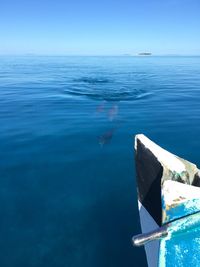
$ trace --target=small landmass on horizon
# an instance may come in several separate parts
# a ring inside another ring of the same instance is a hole
[[[149,56],[153,54],[150,52],[141,52],[137,54],[140,56]]]

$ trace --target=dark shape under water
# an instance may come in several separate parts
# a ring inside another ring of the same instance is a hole
[[[86,77],[80,77],[82,78],[74,79],[75,82],[85,83],[92,84],[100,84],[109,83],[110,81],[110,80],[106,78],[102,78]]]
[[[116,128],[112,129],[106,132],[102,135],[99,137],[99,144],[102,146],[109,143],[111,140],[116,129],[114,129]]]

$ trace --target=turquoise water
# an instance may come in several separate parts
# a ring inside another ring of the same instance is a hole
[[[140,232],[137,204],[134,163],[133,136],[137,133],[143,133],[165,148],[178,155],[200,165],[199,153],[200,149],[200,57],[45,57],[28,56],[24,57],[0,57],[0,215],[0,266],[18,267],[37,266],[96,267],[147,266],[143,248],[133,248],[131,244],[132,235]]]

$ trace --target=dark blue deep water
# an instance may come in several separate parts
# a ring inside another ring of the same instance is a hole
[[[131,244],[132,235],[140,232],[137,203],[134,162],[133,139],[135,134],[143,133],[168,150],[195,163],[200,166],[200,57],[38,57],[34,56],[20,57],[1,57],[0,58],[0,267],[116,267],[147,266],[143,249],[133,248]]]

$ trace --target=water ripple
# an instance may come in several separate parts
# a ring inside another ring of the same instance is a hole
[[[110,79],[102,77],[98,78],[92,77],[81,77],[83,78],[74,79],[71,83],[63,84],[63,89],[62,91],[63,95],[70,97],[78,97],[83,99],[87,98],[95,100],[118,101],[127,101],[140,99],[149,97],[152,93],[146,89],[141,86],[141,82],[134,80],[130,82],[125,81],[121,80]]]

